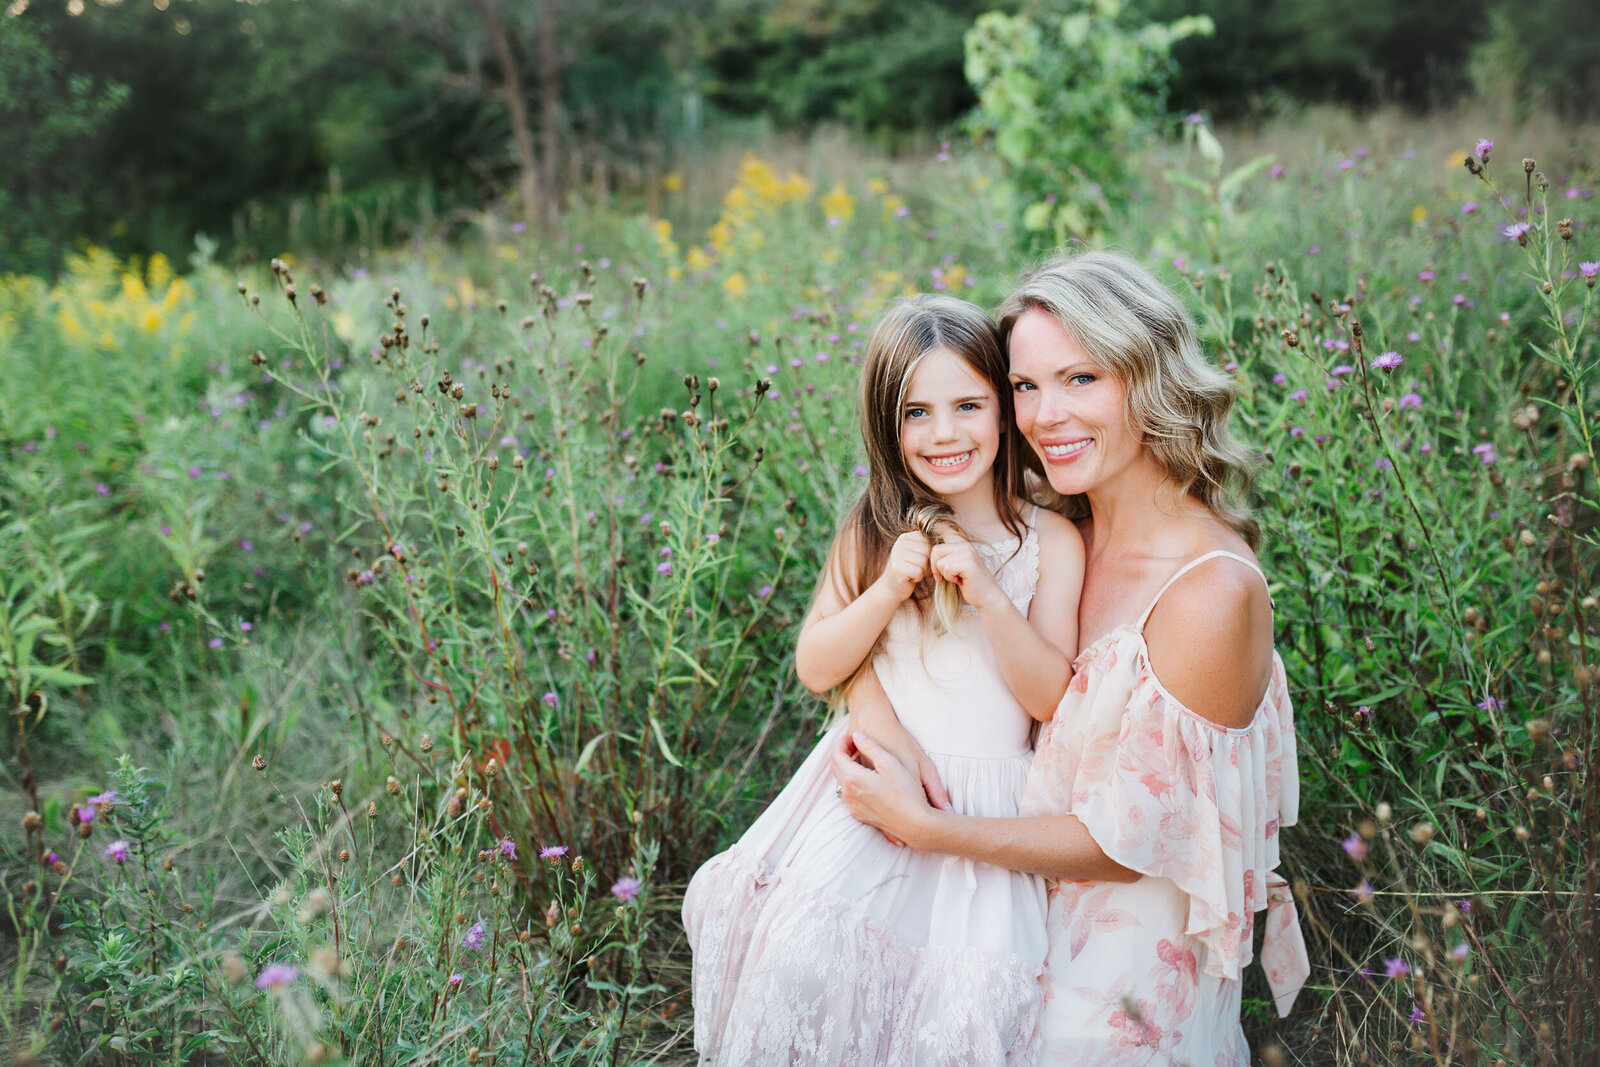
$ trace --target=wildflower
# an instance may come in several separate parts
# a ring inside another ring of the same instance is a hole
[[[249,632],[253,631],[253,623],[248,620],[242,620],[239,625],[242,632]]]
[[[1363,724],[1367,724],[1371,722],[1373,715],[1372,709],[1366,705],[1359,706],[1354,714],[1357,721]]]
[[[1360,862],[1366,859],[1370,850],[1368,843],[1359,833],[1353,832],[1342,842],[1342,847],[1351,861]]]
[[[455,987],[459,986],[463,980],[463,975],[457,972],[450,975],[447,981],[450,986]]]
[[[1417,1005],[1413,1005],[1408,1020],[1413,1025],[1418,1025],[1426,1021],[1426,1016],[1421,1007]]]
[[[77,818],[76,821],[81,824],[92,822],[96,816],[97,810],[94,806],[88,805],[82,805],[75,808]]]
[[[1422,406],[1422,397],[1417,393],[1413,392],[1409,392],[1402,395],[1398,403],[1399,409],[1413,408],[1420,409]]]
[[[542,860],[556,860],[565,856],[569,850],[568,846],[562,845],[542,846],[539,855]]]
[[[264,989],[281,987],[297,980],[300,973],[296,967],[286,963],[277,963],[266,966],[258,975],[254,982],[256,989]]]
[[[1372,900],[1374,896],[1374,892],[1369,880],[1364,877],[1356,888],[1352,891],[1360,904],[1369,904]]]
[[[1532,229],[1531,224],[1526,222],[1519,222],[1504,227],[1501,231],[1506,238],[1517,241],[1521,246],[1526,244],[1527,235]]]
[[[1403,358],[1397,351],[1386,351],[1373,359],[1370,364],[1370,368],[1374,370],[1391,370],[1401,365]]]
[[[1411,969],[1406,961],[1400,957],[1390,957],[1384,961],[1386,978],[1399,979],[1409,974]]]
[[[1284,167],[1280,164],[1274,164],[1269,170],[1269,177],[1274,180],[1282,178],[1285,172]]]
[[[1479,205],[1477,201],[1467,201],[1462,204],[1460,210],[1462,214],[1467,215],[1473,214],[1479,209]]]
[[[109,790],[87,798],[86,804],[91,805],[102,814],[120,802],[120,795],[114,790]]]
[[[1306,402],[1309,392],[1305,389],[1300,389],[1290,394],[1289,399],[1301,402]]]
[[[1472,452],[1478,456],[1483,465],[1492,465],[1497,462],[1498,457],[1494,450],[1494,446],[1490,443],[1484,442],[1473,447]]]
[[[1504,707],[1504,703],[1498,699],[1492,696],[1488,696],[1483,700],[1476,705],[1481,710],[1491,713],[1501,711]]]
[[[486,923],[480,919],[471,926],[461,939],[461,947],[470,952],[476,952],[481,948],[485,940],[487,932]]]
[[[130,846],[129,842],[125,840],[118,840],[108,844],[101,854],[119,865],[125,864],[127,860]]]
[[[723,281],[723,289],[727,295],[736,299],[744,296],[748,290],[748,283],[742,272],[734,272]]]
[[[557,706],[559,697],[553,692],[546,692],[541,699],[544,704],[549,707],[553,707]]]
[[[1579,263],[1579,269],[1589,287],[1593,287],[1596,283],[1597,274],[1600,274],[1600,262],[1594,261],[1584,261]]]
[[[1465,962],[1470,956],[1470,947],[1468,943],[1463,941],[1453,947],[1450,954],[1453,959],[1458,962]]]
[[[758,589],[757,593],[759,598],[765,599],[771,596],[773,592],[773,586],[770,584],[765,584]]]
[[[517,848],[515,841],[509,839],[502,839],[499,843],[498,848],[501,855],[510,859],[515,859]]]
[[[672,566],[670,562],[662,562],[656,566],[656,572],[664,576],[671,576],[673,572]]]
[[[1494,142],[1486,137],[1478,141],[1474,148],[1474,153],[1482,163],[1487,163],[1494,146]]]
[[[1297,438],[1303,437],[1306,432],[1305,427],[1295,426],[1290,428],[1289,432],[1292,437]]]
[[[1436,276],[1436,272],[1430,269],[1419,272],[1418,276],[1418,280],[1424,282],[1431,282],[1435,280]]]
[[[98,495],[105,496],[111,495],[109,486],[104,483],[97,483],[95,489]]]
[[[640,889],[640,884],[638,880],[629,876],[624,876],[616,881],[609,889],[612,894],[625,904],[635,899]]]
[[[187,473],[190,478],[200,478],[203,472],[201,466],[195,465],[189,468]]]
[[[222,637],[215,637],[208,642],[208,646],[214,650],[222,649],[224,643]]]
[[[1285,375],[1280,373],[1274,375],[1272,381],[1274,385],[1281,386],[1287,384],[1287,379]]]
[[[1353,365],[1342,364],[1334,367],[1330,372],[1333,377],[1341,377],[1352,373],[1354,369]]]

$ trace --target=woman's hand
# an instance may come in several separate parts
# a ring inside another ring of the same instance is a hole
[[[887,836],[915,847],[920,837],[919,833],[933,812],[921,781],[892,754],[865,734],[854,732],[844,735],[831,757],[832,771],[840,787],[840,797],[856,819],[881,831]]]
[[[998,604],[1010,606],[1010,602],[972,543],[953,535],[947,535],[947,539],[931,548],[928,568],[934,577],[952,582],[960,589],[963,598],[981,613]]]

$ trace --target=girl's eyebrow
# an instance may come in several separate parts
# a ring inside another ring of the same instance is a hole
[[[957,404],[986,401],[992,399],[992,394],[979,394],[952,399],[949,403]],[[909,399],[905,402],[904,407],[928,407],[933,406],[931,402]]]

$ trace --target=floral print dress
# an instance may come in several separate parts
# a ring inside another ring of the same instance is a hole
[[[1251,1060],[1239,1021],[1241,969],[1250,962],[1255,914],[1267,911],[1263,961],[1280,1013],[1285,1013],[1310,971],[1291,893],[1278,873],[1280,828],[1297,819],[1298,783],[1292,714],[1281,660],[1274,654],[1271,682],[1248,727],[1224,729],[1185,707],[1163,687],[1151,669],[1142,629],[1161,594],[1190,569],[1217,556],[1235,559],[1260,573],[1253,563],[1229,552],[1212,552],[1193,560],[1174,574],[1136,624],[1119,626],[1080,652],[1068,693],[1038,741],[1022,804],[1022,815],[1075,814],[1108,857],[1144,876],[1129,884],[1066,880],[1049,882],[1048,949],[1041,1067],[1136,1065],[1235,1067]]]

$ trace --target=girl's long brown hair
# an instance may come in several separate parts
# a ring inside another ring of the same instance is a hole
[[[996,324],[980,307],[954,297],[926,294],[905,299],[892,307],[873,332],[863,363],[859,415],[868,466],[868,485],[843,519],[822,581],[837,580],[847,601],[859,595],[881,575],[895,540],[907,531],[954,523],[950,506],[912,474],[904,460],[901,432],[909,383],[919,363],[931,352],[942,348],[958,356],[995,391],[1000,434],[993,470],[993,490],[997,514],[1008,532],[1020,538],[1023,531],[1017,504],[1022,494],[1021,444],[1016,437],[1007,362]],[[932,582],[925,580],[912,597],[920,614],[933,594]]]

